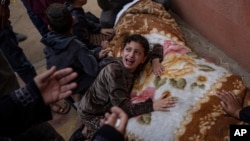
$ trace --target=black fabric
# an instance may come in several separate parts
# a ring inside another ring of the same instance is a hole
[[[0,136],[12,136],[17,135],[22,132],[26,129],[33,125],[52,119],[51,111],[49,106],[45,106],[44,102],[38,89],[34,82],[35,81],[33,81],[29,83],[24,87],[19,89],[12,93],[8,95],[1,96],[0,99]],[[22,99],[26,97],[21,97],[21,91],[24,93],[28,93],[30,94],[28,100]]]
[[[112,127],[109,125],[103,125],[95,134],[92,139],[94,141],[124,141],[124,136],[118,131],[113,127]]]
[[[240,120],[241,120],[250,124],[250,106],[246,106],[248,107],[245,107],[241,110],[239,114]]]

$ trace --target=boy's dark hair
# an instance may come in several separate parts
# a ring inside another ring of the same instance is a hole
[[[136,42],[140,44],[141,44],[144,49],[144,55],[147,56],[149,52],[149,44],[147,39],[141,35],[139,34],[134,34],[130,35],[124,38],[121,49],[122,51],[128,42],[129,43],[132,41]]]
[[[73,22],[73,20],[72,16],[70,12],[63,4],[57,3],[53,3],[52,5],[51,3],[47,9],[46,14],[47,14],[48,22],[51,28],[56,32],[61,34],[66,33],[70,30]]]

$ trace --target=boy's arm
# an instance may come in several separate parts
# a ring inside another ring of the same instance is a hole
[[[156,44],[153,48],[152,52],[151,52],[150,56],[149,60],[150,59],[152,65],[152,69],[153,73],[157,76],[159,76],[163,73],[164,69],[164,68],[161,64],[160,62],[163,60],[163,49],[161,45],[160,44]]]

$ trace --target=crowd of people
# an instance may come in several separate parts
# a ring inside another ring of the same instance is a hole
[[[150,52],[148,40],[142,35],[136,34],[132,34],[123,39],[123,43],[121,47],[120,57],[114,57],[112,50],[107,47],[108,41],[104,41],[100,44],[95,44],[90,41],[89,33],[98,33],[110,36],[114,33],[113,27],[117,13],[121,10],[124,5],[132,1],[108,0],[110,1],[97,0],[98,4],[102,10],[100,19],[91,13],[85,12],[82,6],[86,4],[88,0],[21,0],[32,22],[42,36],[40,40],[45,46],[44,53],[46,57],[46,61],[47,71],[37,75],[36,70],[26,57],[23,51],[18,45],[18,40],[9,20],[10,14],[10,0],[0,0],[0,67],[0,102],[1,106],[0,115],[0,140],[59,140],[64,140],[47,121],[52,119],[52,107],[59,101],[69,97],[73,94],[80,94],[81,98],[80,103],[77,109],[81,123],[80,128],[72,134],[70,141],[84,140],[105,141],[120,141],[124,140],[124,135],[128,118],[154,111],[160,111],[167,112],[170,108],[175,106],[177,99],[173,98],[161,98],[157,100],[148,99],[144,102],[138,103],[131,103],[130,96],[134,81],[143,68],[146,63],[151,62],[154,75],[159,76],[163,73],[164,69],[160,62],[163,60],[163,49],[161,45],[157,44],[154,45]],[[217,94],[225,111],[232,116],[240,120],[250,123],[250,107],[243,107],[232,92],[228,92],[222,91]],[[155,2],[161,3],[167,11],[170,7],[170,0],[155,0]],[[20,88],[14,73],[15,71],[25,83],[24,87]]]

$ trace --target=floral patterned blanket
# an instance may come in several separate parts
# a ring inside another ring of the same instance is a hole
[[[177,105],[168,112],[154,112],[138,116],[130,119],[128,123],[126,137],[129,140],[162,141],[176,141],[199,140],[216,141],[229,140],[229,124],[245,124],[227,115],[222,109],[220,105],[220,100],[215,96],[216,92],[222,90],[233,91],[242,101],[244,105],[249,101],[248,92],[241,79],[227,70],[210,62],[205,59],[200,57],[187,46],[182,33],[175,20],[161,5],[150,0],[140,0],[129,5],[119,14],[119,18],[115,26],[115,35],[111,41],[110,46],[118,56],[123,38],[129,34],[136,33],[144,35],[149,41],[151,46],[157,43],[162,44],[164,49],[164,58],[162,63],[165,68],[165,72],[161,77],[157,77],[150,73],[150,64],[147,64],[144,70],[136,81],[131,96],[133,103],[144,101],[148,98],[157,99],[164,95],[168,97],[178,97]]]

